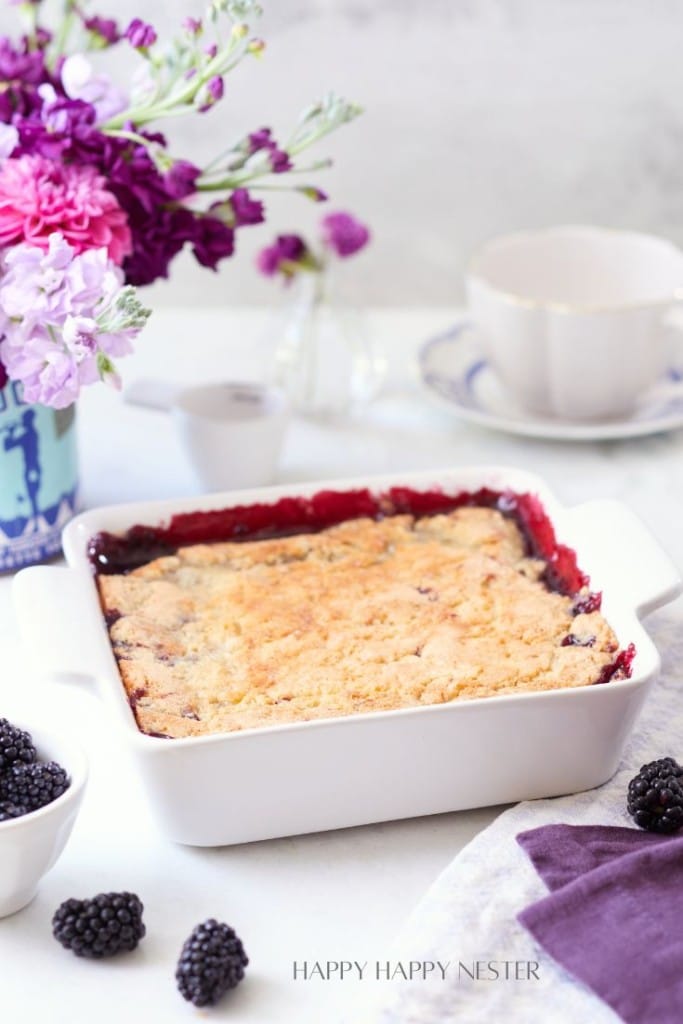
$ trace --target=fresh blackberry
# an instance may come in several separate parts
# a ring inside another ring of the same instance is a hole
[[[638,826],[649,831],[661,833],[671,833],[683,828],[683,769],[673,758],[667,757],[642,766],[639,772],[628,785],[627,808]]]
[[[67,773],[57,762],[37,762],[30,764],[15,764],[0,777],[0,800],[23,806],[29,811],[33,811],[50,803],[65,792],[70,783]]]
[[[127,892],[100,894],[89,900],[69,899],[62,903],[53,916],[52,927],[54,937],[66,948],[71,950],[78,956],[96,959],[112,956],[120,952],[134,950],[145,933],[145,926],[142,920],[143,904],[136,895]]]
[[[216,1004],[228,990],[233,988],[243,979],[248,960],[241,941],[231,927],[214,919],[210,919],[195,927],[182,949],[176,972],[178,987],[184,998],[198,1007]]]
[[[30,764],[36,760],[37,753],[30,734],[13,725],[6,718],[0,718],[0,773],[16,763]]]
[[[28,813],[27,808],[5,800],[5,801],[0,802],[0,822],[11,820],[22,816]]]

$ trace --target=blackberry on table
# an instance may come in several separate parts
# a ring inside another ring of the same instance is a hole
[[[659,833],[674,833],[683,827],[683,769],[672,757],[665,757],[642,766],[639,772],[628,785],[627,808],[638,826],[646,830]]]
[[[0,822],[11,820],[23,816],[28,813],[27,808],[23,806],[15,804],[6,800],[0,801]]]
[[[0,800],[7,801],[24,807],[30,812],[49,804],[63,794],[69,786],[70,780],[65,770],[56,762],[37,762],[29,764],[15,763],[10,769],[0,776]]]
[[[36,760],[37,753],[30,734],[13,725],[6,718],[0,718],[0,772],[4,771],[16,763],[30,764]]]
[[[234,987],[243,979],[248,960],[241,941],[231,927],[214,919],[209,919],[195,927],[182,949],[176,972],[176,978],[179,990],[185,999],[199,1007],[216,1004],[226,992]]]
[[[138,896],[128,892],[100,894],[91,899],[69,899],[62,903],[53,916],[52,927],[54,937],[66,948],[71,950],[78,956],[95,959],[105,958],[121,952],[134,950],[145,934],[145,926],[142,920],[143,905]]]

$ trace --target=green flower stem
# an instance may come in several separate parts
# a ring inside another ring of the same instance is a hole
[[[233,70],[245,55],[242,38],[233,38],[226,51],[220,52],[208,62],[204,69],[198,71],[180,91],[173,91],[173,82],[170,92],[165,99],[155,104],[141,106],[123,111],[103,125],[104,132],[123,128],[127,122],[132,122],[140,126],[160,118],[182,114],[188,111],[177,108],[188,107],[192,102],[201,88],[216,76],[222,76]]]
[[[54,40],[53,47],[56,59],[66,54],[68,41],[76,21],[75,7],[76,7],[74,0],[65,0],[64,7],[64,11],[58,34]]]
[[[156,143],[133,131],[120,129],[122,130],[108,130],[106,134],[111,137],[125,139],[127,139],[143,146],[148,149],[151,149]]]
[[[206,192],[219,191],[227,189],[234,189],[259,180],[261,178],[269,178],[275,173],[269,170],[231,175],[223,178],[218,181],[198,181],[197,190]],[[287,177],[299,174],[309,174],[321,169],[328,169],[331,165],[331,160],[322,160],[304,168],[293,168],[285,173]],[[264,186],[255,187],[271,188],[271,190],[278,190],[277,186]],[[281,187],[280,190],[287,191],[288,187]]]

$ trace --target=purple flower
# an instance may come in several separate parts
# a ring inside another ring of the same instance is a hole
[[[35,45],[40,49],[45,49],[53,39],[53,33],[41,26],[36,26],[34,34]]]
[[[139,18],[134,18],[130,23],[124,33],[124,37],[130,42],[132,46],[138,49],[146,49],[153,45],[157,39],[157,34],[153,26],[143,21]]]
[[[210,216],[205,216],[196,218],[195,235],[193,241],[193,252],[200,265],[216,270],[219,262],[223,259],[231,256],[234,251],[234,230],[220,220]]]
[[[201,20],[188,16],[183,20],[182,25],[183,28],[190,36],[197,37],[202,33],[203,28]]]
[[[283,173],[292,169],[293,165],[286,151],[276,148],[272,148],[269,153],[269,157],[271,168],[274,173]]]
[[[45,56],[41,49],[30,50],[26,38],[16,48],[7,37],[0,37],[0,121],[10,124],[17,116],[28,117],[40,110],[41,102],[37,92],[38,86],[51,80],[50,74],[45,64]]]
[[[197,95],[196,100],[197,105],[200,112],[206,112],[222,98],[224,94],[224,82],[222,77],[218,76],[214,76],[200,89]]]
[[[200,169],[188,161],[182,160],[177,160],[163,178],[164,186],[169,196],[179,200],[183,199],[193,194],[196,190],[196,183],[201,173]]]
[[[367,227],[347,212],[330,213],[321,220],[323,244],[342,258],[347,258],[362,249],[368,242],[370,238],[370,232]]]
[[[258,224],[264,222],[264,207],[262,202],[252,199],[247,189],[241,188],[235,190],[230,197],[229,202],[233,212],[235,227]]]
[[[267,276],[273,276],[280,271],[287,277],[291,277],[293,270],[292,264],[302,265],[308,253],[304,240],[298,235],[279,235],[272,245],[261,250],[257,257],[256,263],[260,272]]]
[[[270,149],[275,148],[275,143],[271,136],[271,129],[267,128],[262,128],[248,135],[247,139],[250,153],[254,153],[264,149]]]
[[[45,66],[44,53],[40,50],[29,51],[27,41],[23,42],[20,49],[15,48],[10,40],[6,37],[0,37],[0,81],[25,85],[37,85],[49,79],[49,75]]]
[[[135,204],[133,212],[129,212],[134,248],[133,254],[126,259],[123,266],[127,282],[137,286],[146,286],[161,278],[168,278],[171,261],[181,252],[186,243],[193,241],[195,234],[195,217],[192,212],[183,208],[175,209],[158,208],[153,212],[145,212],[141,205]]]
[[[117,23],[112,19],[103,18],[98,16],[93,16],[86,19],[84,23],[86,29],[98,36],[106,45],[112,45],[116,43],[122,38]]]
[[[249,134],[246,138],[250,156],[263,150],[268,151],[268,159],[273,173],[281,173],[290,170],[293,166],[287,152],[279,148],[272,135],[271,128],[263,128]]]

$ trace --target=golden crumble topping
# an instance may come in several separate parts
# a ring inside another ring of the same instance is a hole
[[[234,731],[292,722],[511,693],[591,685],[614,660],[618,640],[600,613],[573,614],[573,599],[550,591],[540,579],[546,564],[525,556],[524,541],[515,523],[494,509],[465,507],[447,514],[421,518],[401,514],[383,520],[355,519],[317,533],[269,540],[191,545],[124,575],[100,576],[98,585],[122,679],[142,731],[176,737]]]

